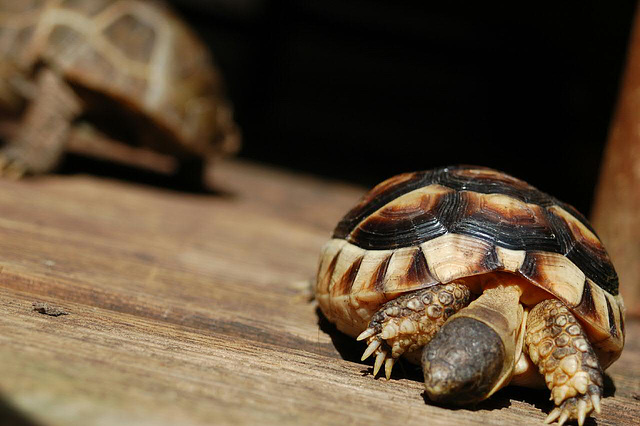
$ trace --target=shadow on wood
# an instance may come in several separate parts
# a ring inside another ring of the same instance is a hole
[[[19,410],[6,400],[0,394],[0,424],[7,426],[41,426]]]
[[[63,175],[89,174],[105,178],[116,179],[123,181],[189,194],[223,197],[230,197],[234,195],[218,186],[213,182],[208,181],[203,164],[191,162],[182,165],[176,173],[162,173],[158,171],[133,166],[74,154],[67,154],[57,173]]]

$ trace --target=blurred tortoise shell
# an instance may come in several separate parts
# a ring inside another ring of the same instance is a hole
[[[207,49],[184,23],[173,14],[163,3],[131,0],[0,0],[0,80],[5,74],[18,73],[27,81],[41,65],[51,68],[70,85],[83,101],[92,119],[107,128],[122,124],[121,120],[133,122],[138,142],[166,153],[208,156],[232,152],[238,149],[239,139],[229,106],[222,97],[220,76],[213,66]]]
[[[372,316],[385,302],[415,290],[462,279],[471,289],[480,288],[483,278],[493,273],[511,273],[542,289],[563,302],[582,321],[604,369],[617,359],[624,345],[623,303],[618,293],[618,278],[607,252],[586,219],[572,207],[507,174],[487,168],[458,166],[398,175],[377,185],[337,225],[332,238],[323,248],[318,274],[316,294],[322,312],[344,332],[355,337],[365,329]]]

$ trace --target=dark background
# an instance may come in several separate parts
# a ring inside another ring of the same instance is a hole
[[[588,213],[623,67],[635,3],[631,1],[539,2],[489,5],[479,2],[417,3],[386,0],[311,0],[307,1],[231,0],[172,0],[173,4],[207,42],[224,74],[245,141],[240,157],[370,186],[398,172],[462,163],[496,167],[522,178]]]

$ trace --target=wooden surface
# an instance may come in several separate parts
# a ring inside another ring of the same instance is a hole
[[[508,387],[473,409],[448,410],[425,403],[419,372],[409,366],[397,367],[391,381],[371,378],[371,364],[358,361],[364,346],[344,337],[319,318],[314,303],[308,300],[308,284],[315,272],[318,252],[338,219],[361,196],[361,189],[241,163],[226,163],[215,172],[219,194],[188,193],[96,176],[60,175],[17,182],[0,180],[0,424],[48,425],[279,424],[531,424],[540,425],[551,407],[547,392]],[[620,360],[609,370],[602,414],[586,424],[637,424],[640,412],[640,322],[627,323],[628,345]]]
[[[638,130],[640,125],[640,7],[637,7],[634,28],[630,42],[627,63],[616,110],[604,155],[592,216],[593,224],[608,250],[611,256],[622,283],[622,292],[629,314],[640,317],[640,241],[640,134]]]

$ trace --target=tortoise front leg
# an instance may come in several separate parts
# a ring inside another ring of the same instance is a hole
[[[599,413],[603,382],[603,374],[594,351],[576,318],[561,301],[555,299],[542,301],[532,309],[528,317],[525,343],[531,360],[538,368],[551,392],[551,397],[557,407],[550,413],[544,423],[550,423],[557,419],[560,426],[568,419],[578,419],[579,426],[583,424],[586,416],[594,410]]]
[[[438,285],[401,296],[386,303],[380,309],[372,318],[367,329],[357,337],[358,341],[366,339],[369,344],[362,357],[362,361],[375,353],[374,377],[385,362],[385,376],[389,378],[395,360],[405,353],[413,351],[423,346],[431,340],[449,317],[467,305],[470,300],[470,291],[465,285],[454,283],[444,285]]]
[[[18,178],[27,173],[32,174],[44,173],[55,167],[60,160],[71,122],[81,111],[80,102],[70,88],[51,70],[44,68],[39,71],[37,78],[37,87],[35,95],[28,106],[17,133],[0,151],[0,174],[9,177]]]

